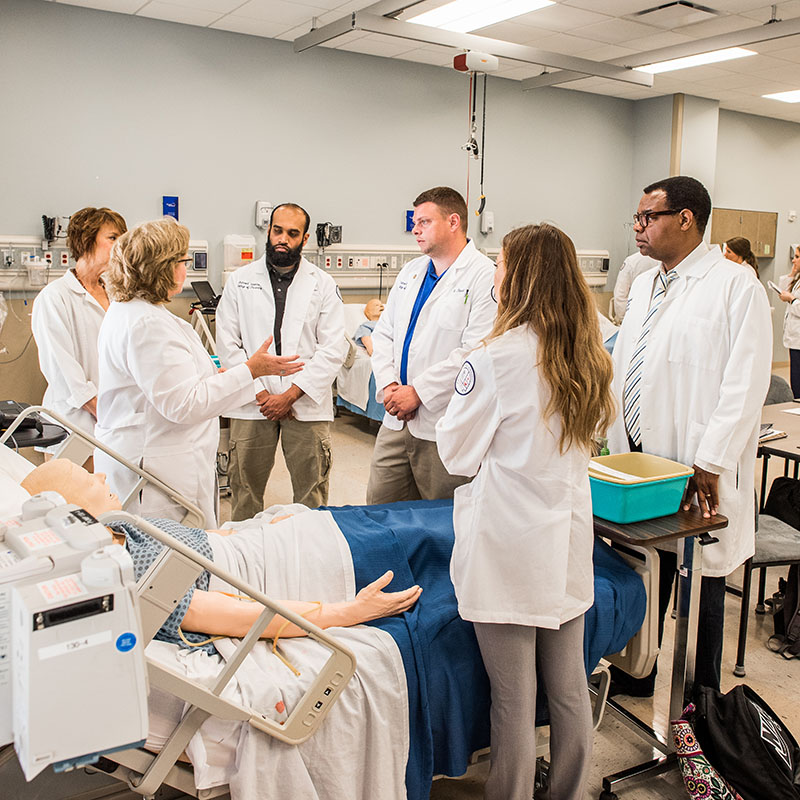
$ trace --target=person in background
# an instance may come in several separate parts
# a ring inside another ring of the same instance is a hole
[[[201,508],[208,526],[216,527],[217,507],[216,457],[219,440],[219,415],[254,398],[253,380],[268,374],[293,374],[303,368],[296,355],[279,357],[269,352],[271,337],[245,361],[225,371],[217,371],[193,326],[171,313],[165,305],[181,291],[187,274],[189,230],[170,218],[143,223],[120,237],[112,251],[108,276],[109,295],[112,301],[101,326],[98,343],[100,377],[96,439],[153,474]],[[182,520],[184,509],[147,485],[139,494],[137,503],[128,507],[131,512]],[[113,492],[125,499],[138,482],[138,476],[98,449],[95,453],[95,466],[108,476]]]
[[[642,273],[657,266],[657,261],[636,251],[625,259],[619,270],[614,289],[613,298],[614,316],[617,323],[621,324],[626,312],[629,293],[634,280]]]
[[[33,304],[31,326],[38,349],[40,369],[48,384],[42,405],[63,416],[81,430],[93,435],[97,414],[98,368],[97,338],[109,301],[102,275],[107,270],[112,246],[119,236],[127,231],[126,222],[120,214],[107,208],[86,207],[71,215],[67,231],[67,247],[76,265],[40,291]]]
[[[695,501],[706,518],[720,513],[728,517],[728,526],[718,533],[719,542],[704,548],[694,682],[719,690],[724,618],[725,578],[755,552],[754,472],[761,411],[770,382],[772,343],[771,314],[764,287],[747,271],[726,260],[717,246],[709,248],[702,239],[711,211],[711,200],[703,184],[691,177],[675,176],[647,185],[634,217],[634,229],[640,252],[661,262],[659,268],[639,276],[631,289],[629,307],[619,333],[613,355],[615,370],[614,392],[621,410],[608,435],[611,453],[638,451],[657,455],[694,467],[683,502],[686,510]],[[659,636],[670,601],[677,563],[675,550],[660,548]],[[612,670],[612,692],[652,696],[656,671],[637,681],[619,670]]]
[[[368,355],[372,356],[373,350],[372,333],[379,318],[385,307],[384,303],[377,298],[373,298],[366,303],[364,310],[364,315],[367,319],[367,322],[361,324],[355,332],[353,336],[356,345],[365,349]]]
[[[784,315],[783,344],[788,349],[790,360],[790,383],[794,398],[800,397],[800,247],[796,247],[794,251],[791,270],[787,275],[781,276],[778,280],[778,286],[780,290],[780,299],[787,304]]]
[[[758,264],[757,258],[751,249],[751,243],[747,238],[741,237],[733,237],[725,242],[724,250],[724,254],[727,259],[739,264],[746,263],[753,269],[757,278],[759,277]]]
[[[272,211],[264,256],[238,269],[226,283],[216,314],[216,345],[222,366],[228,369],[245,361],[268,335],[274,337],[274,353],[297,352],[306,364],[301,374],[280,374],[256,382],[254,399],[225,415],[231,418],[229,478],[232,494],[232,519],[248,519],[263,510],[265,488],[273,467],[279,438],[293,487],[293,501],[313,508],[327,503],[330,471],[332,462],[330,428],[333,417],[332,384],[345,358],[347,345],[344,333],[344,311],[341,296],[333,278],[304,258],[301,252],[308,238],[309,214],[301,207],[290,202],[276,206]]]
[[[476,477],[455,491],[453,516],[455,540],[450,569],[461,618],[472,621],[491,685],[491,766],[485,789],[485,800],[529,800],[533,795],[536,766],[536,728],[537,663],[547,692],[551,723],[551,754],[548,796],[562,800],[582,800],[591,760],[592,724],[583,653],[584,614],[593,604],[593,523],[588,468],[594,434],[603,436],[616,410],[611,392],[612,362],[602,345],[595,303],[580,270],[573,242],[557,228],[544,224],[515,229],[504,237],[494,279],[499,315],[485,343],[470,353],[455,381],[455,392],[436,428],[437,444],[443,463],[451,473]]]
[[[405,500],[451,498],[455,489],[467,479],[449,474],[442,463],[436,448],[435,424],[444,412],[453,390],[453,382],[466,353],[478,344],[491,330],[497,307],[492,288],[494,265],[467,237],[467,206],[462,196],[450,187],[437,187],[421,193],[414,201],[414,235],[424,256],[408,262],[399,273],[388,296],[386,307],[374,330],[372,364],[378,402],[382,402],[386,412],[375,442],[367,490],[368,505]]]

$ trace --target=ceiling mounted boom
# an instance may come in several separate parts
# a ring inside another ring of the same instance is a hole
[[[637,55],[631,55],[605,62],[609,66],[635,68],[663,61],[685,57],[727,48],[744,46],[800,34],[800,18],[778,22],[770,22],[747,29],[706,38],[687,43],[644,52]],[[567,70],[542,75],[522,81],[522,90],[529,90],[579,80],[587,76],[576,70]]]
[[[424,43],[456,48],[462,50],[476,50],[510,60],[577,73],[582,77],[596,76],[648,87],[653,85],[653,76],[646,73],[637,72],[627,67],[598,62],[472,34],[452,32],[438,28],[401,21],[365,11],[355,11],[348,16],[305,34],[294,41],[294,52],[300,52],[356,30]],[[401,4],[386,2],[374,6],[397,6]]]

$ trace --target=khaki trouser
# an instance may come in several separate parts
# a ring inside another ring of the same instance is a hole
[[[267,481],[274,465],[276,450],[279,438],[292,483],[293,501],[314,508],[327,503],[331,459],[330,421],[299,421],[293,418],[278,421],[246,419],[230,419],[230,449],[229,478],[232,495],[232,520],[248,519],[264,509],[264,494]]]
[[[377,437],[370,469],[366,500],[369,505],[416,499],[440,499],[453,498],[454,489],[472,480],[466,477],[450,475],[442,463],[435,442],[411,436],[406,425],[401,431],[394,431],[382,424]]]

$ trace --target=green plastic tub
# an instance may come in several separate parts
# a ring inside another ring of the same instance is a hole
[[[590,463],[589,473],[594,516],[620,524],[632,523],[669,515],[678,511],[689,477],[694,473],[691,468],[665,458],[643,453],[628,453],[593,458]]]

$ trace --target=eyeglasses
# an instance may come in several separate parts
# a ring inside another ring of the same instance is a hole
[[[175,262],[179,264],[181,263],[190,264],[192,264],[194,261],[193,257],[188,257],[186,258],[179,259]]]
[[[674,215],[680,213],[682,209],[667,209],[669,210],[649,211],[633,214],[633,221],[635,225],[639,225],[643,230],[647,227],[651,220],[660,216],[669,215]]]

